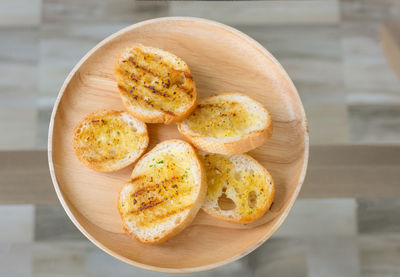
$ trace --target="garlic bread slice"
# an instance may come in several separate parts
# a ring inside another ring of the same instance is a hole
[[[87,166],[92,169],[106,172],[119,170],[135,162],[144,152],[148,146],[149,140],[146,124],[135,118],[126,112],[110,110],[102,110],[88,114],[75,128],[73,132],[73,146],[76,154],[80,161]]]
[[[271,137],[273,128],[271,117],[267,109],[261,104],[245,95],[237,93],[227,93],[200,99],[197,107],[190,116],[178,125],[179,132],[195,146],[204,151],[223,154],[238,154],[250,151],[266,142]]]
[[[137,44],[125,50],[118,56],[115,67],[115,72],[119,90],[124,104],[129,113],[147,123],[163,123],[168,124],[181,121],[189,115],[196,106],[196,88],[190,71],[186,63],[180,58],[169,52],[159,49],[145,46]]]
[[[202,152],[202,150],[199,155],[205,169],[207,178],[207,196],[202,208],[207,213],[222,220],[240,223],[250,223],[260,218],[269,210],[274,198],[274,182],[272,177],[266,169],[254,159],[248,155],[244,154],[232,155],[225,155]]]
[[[132,173],[131,180],[123,186],[119,194],[118,207],[126,232],[141,242],[148,244],[158,244],[176,235],[192,222],[203,202],[206,194],[205,174],[200,161],[193,147],[186,142],[179,140],[168,140],[157,145],[138,161]]]

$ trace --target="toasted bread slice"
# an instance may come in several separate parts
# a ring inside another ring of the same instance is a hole
[[[202,208],[209,214],[223,220],[240,223],[249,223],[261,218],[270,207],[273,201],[275,189],[272,177],[266,169],[254,159],[248,155],[244,154],[232,155],[225,155],[202,152],[200,151],[199,156],[203,163],[206,172],[208,189],[206,199]]]
[[[273,131],[271,116],[264,106],[247,96],[239,93],[227,93],[200,99],[197,107],[190,116],[178,125],[179,132],[195,146],[204,151],[223,154],[238,154],[247,152],[261,145],[269,139]]]
[[[185,118],[192,112],[196,105],[196,99],[197,95],[194,81],[190,71],[186,63],[180,58],[166,51],[160,49],[138,45],[134,45],[124,51],[118,56],[115,67],[115,72],[121,97],[128,112],[145,122],[150,123],[163,123],[168,124],[181,121]]]
[[[157,244],[163,242],[179,233],[191,223],[204,201],[207,189],[205,175],[202,165],[193,147],[189,144],[180,140],[168,140],[157,145],[139,160],[132,173],[131,180],[123,186],[119,194],[118,207],[124,226],[125,231],[141,242],[149,244]]]
[[[80,161],[87,166],[95,170],[108,172],[109,171],[115,171],[124,168],[137,160],[144,152],[148,146],[149,140],[146,124],[135,118],[126,112],[110,110],[102,110],[88,114],[75,128],[73,132],[73,146],[76,154]]]

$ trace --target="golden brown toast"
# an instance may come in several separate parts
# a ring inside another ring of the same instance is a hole
[[[118,207],[124,226],[125,231],[141,242],[149,244],[157,244],[163,242],[179,233],[192,221],[203,203],[206,192],[205,173],[193,147],[181,140],[168,140],[157,145],[138,161],[132,173],[131,180],[122,187],[119,196]]]
[[[238,154],[250,151],[266,142],[272,134],[273,128],[271,117],[268,111],[264,106],[247,96],[239,93],[227,93],[200,99],[197,107],[190,116],[178,125],[179,132],[195,146],[204,151],[223,154]]]
[[[272,177],[266,169],[254,159],[248,155],[243,154],[233,155],[225,155],[202,152],[201,150],[199,156],[203,163],[206,172],[208,189],[206,199],[203,205],[202,209],[211,215],[223,220],[240,223],[250,223],[262,217],[269,209],[274,198],[274,182]]]
[[[122,52],[118,57],[115,66],[115,72],[119,90],[124,104],[129,113],[147,123],[163,123],[168,124],[181,121],[189,115],[196,106],[196,99],[197,95],[194,81],[190,71],[186,63],[180,58],[166,51],[155,48],[143,46],[138,44],[131,47]]]
[[[75,128],[73,134],[73,146],[76,154],[81,162],[90,168],[100,171],[115,171],[125,167],[133,163],[141,156],[148,146],[149,139],[146,124],[135,118],[126,112],[110,110],[101,110],[88,114]]]

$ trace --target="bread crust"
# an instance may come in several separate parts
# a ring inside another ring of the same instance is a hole
[[[227,216],[220,213],[203,205],[202,208],[204,211],[212,216],[225,221],[243,224],[247,224],[255,221],[261,218],[270,208],[273,202],[275,194],[275,186],[274,181],[270,173],[256,160],[250,156],[246,154],[239,154],[250,160],[258,166],[262,168],[267,180],[270,180],[271,190],[269,195],[262,208],[258,209],[251,217],[241,218],[236,218],[231,216]]]
[[[256,130],[246,134],[239,139],[235,141],[227,142],[221,141],[211,140],[207,137],[193,134],[186,132],[182,126],[183,123],[178,123],[178,129],[181,134],[197,148],[204,151],[214,153],[230,155],[235,154],[241,154],[247,152],[256,148],[262,145],[272,136],[273,130],[273,125],[270,113],[264,106],[260,104],[267,115],[268,113],[267,121],[264,128],[261,130]],[[238,95],[242,96],[245,94],[235,93],[223,93],[211,97],[227,95]],[[258,102],[246,95],[244,95],[253,101],[257,103]]]
[[[82,127],[85,122],[90,121],[95,117],[98,116],[120,115],[126,112],[121,110],[111,110],[104,109],[95,111],[88,114],[76,125],[73,131],[73,140],[72,142],[75,153],[80,162],[91,169],[98,171],[107,172],[112,172],[117,171],[130,165],[139,159],[147,149],[149,143],[149,139],[147,125],[141,121],[145,130],[145,141],[140,152],[140,154],[130,160],[129,163],[124,163],[119,166],[114,168],[110,168],[105,166],[95,164],[90,162],[83,158],[83,154],[81,150],[78,145],[77,135],[78,136],[77,129],[78,131]]]
[[[161,110],[151,110],[158,113],[153,115],[141,112],[135,106],[130,104],[128,98],[124,96],[123,88],[121,86],[118,81],[118,89],[119,89],[123,104],[129,113],[135,117],[147,123],[160,123],[169,124],[173,123],[180,122],[190,115],[192,111],[196,108],[197,104],[197,92],[195,84],[189,68],[185,62],[180,58],[173,54],[164,50],[159,49],[152,47],[144,46],[140,44],[134,44],[122,52],[118,55],[115,64],[114,68],[117,81],[122,78],[122,74],[120,72],[120,64],[123,59],[122,57],[129,51],[134,48],[138,48],[144,52],[156,52],[159,54],[162,50],[163,55],[172,57],[182,62],[185,68],[182,72],[183,72],[185,76],[189,86],[192,90],[192,97],[193,99],[190,105],[183,111],[178,113],[172,114],[165,112]]]
[[[151,240],[147,240],[142,238],[131,231],[125,222],[122,210],[120,206],[121,196],[121,192],[125,185],[121,187],[118,197],[117,207],[121,217],[123,224],[123,230],[131,237],[142,243],[146,244],[155,245],[160,244],[170,239],[178,234],[186,228],[193,221],[204,202],[206,196],[207,188],[206,177],[204,168],[202,163],[197,154],[196,150],[188,143],[184,141],[177,139],[170,140],[164,141],[157,145],[150,151],[143,156],[142,156],[141,160],[146,158],[148,156],[153,154],[153,151],[157,150],[156,147],[172,142],[176,142],[183,143],[191,149],[194,158],[199,168],[200,172],[199,171],[200,180],[199,184],[200,186],[198,195],[196,199],[191,206],[189,212],[183,220],[177,225],[165,232],[162,237],[160,235],[157,239]],[[136,175],[136,165],[132,172],[131,181]]]

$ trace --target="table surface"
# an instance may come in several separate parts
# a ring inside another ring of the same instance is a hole
[[[81,235],[67,217],[56,198],[48,172],[46,151],[48,123],[53,104],[63,80],[76,62],[90,49],[105,37],[122,28],[136,22],[154,17],[184,15],[213,19],[236,27],[261,43],[278,59],[290,75],[299,91],[308,117],[310,130],[310,161],[306,179],[299,198],[289,216],[277,233],[261,247],[243,259],[215,270],[193,275],[204,276],[264,276],[270,274],[276,276],[400,276],[400,81],[385,58],[379,41],[381,23],[400,18],[400,0],[348,0],[196,2],[192,1],[152,2],[124,0],[89,1],[25,0],[2,0],[0,6],[0,178],[0,276],[158,276],[163,275],[128,266],[102,252]]]

